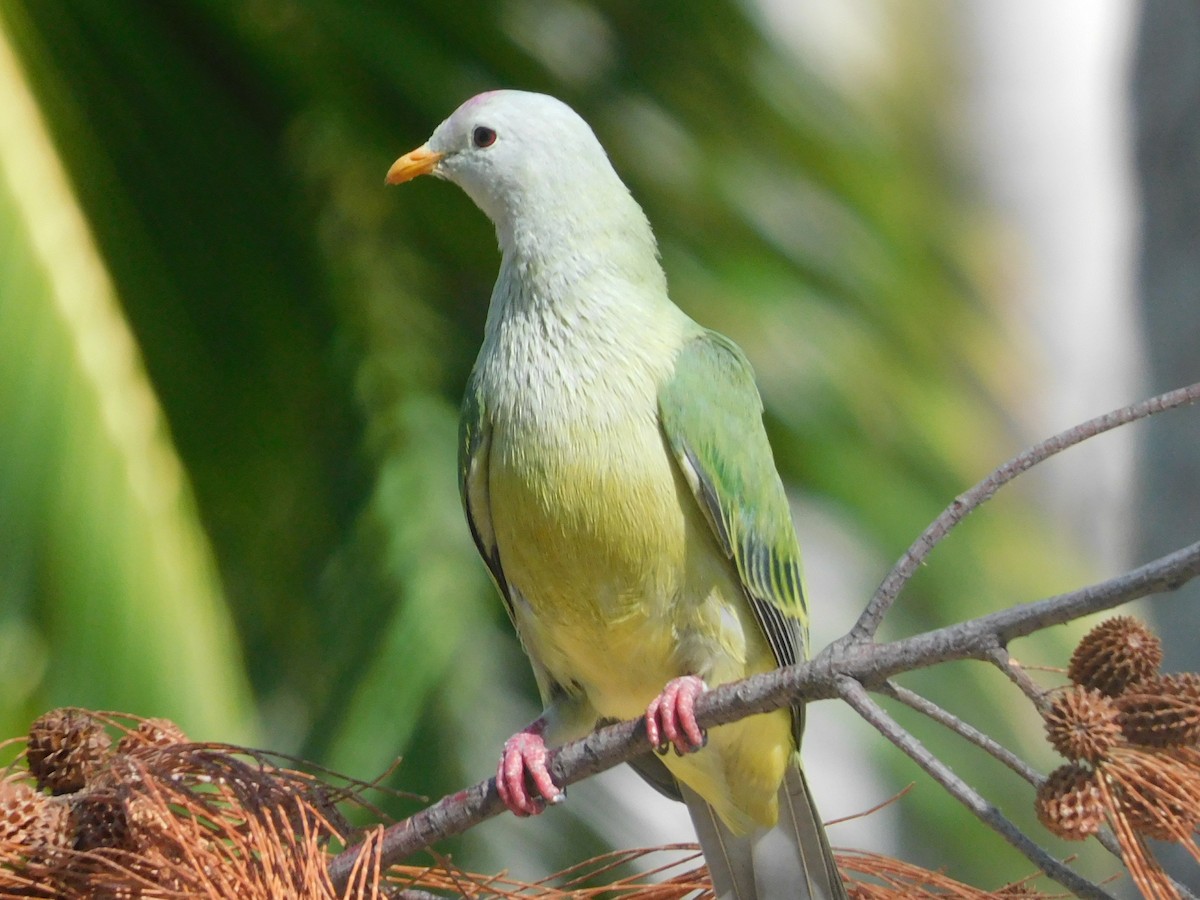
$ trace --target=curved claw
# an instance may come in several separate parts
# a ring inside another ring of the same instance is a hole
[[[649,705],[646,712],[646,729],[652,747],[664,753],[668,746],[673,746],[679,755],[695,752],[705,745],[707,737],[696,721],[694,708],[696,699],[708,689],[704,682],[699,676],[690,675],[672,679],[663,690]]]
[[[565,800],[565,793],[554,784],[546,764],[548,754],[545,743],[540,733],[527,730],[513,735],[506,741],[496,775],[497,789],[504,804],[514,814],[520,816],[537,815],[545,809],[546,804],[556,804]],[[531,783],[535,791],[530,790]]]

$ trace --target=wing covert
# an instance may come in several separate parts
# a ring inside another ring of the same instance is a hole
[[[734,561],[747,599],[779,665],[791,665],[806,656],[807,620],[799,552],[786,495],[762,424],[762,405],[749,362],[733,343],[715,332],[704,331],[688,341],[678,354],[674,376],[660,391],[660,413],[665,436],[723,550]]]
[[[492,522],[488,480],[488,459],[491,437],[483,402],[478,392],[474,372],[467,383],[460,420],[458,468],[460,494],[468,525],[475,544],[501,595],[510,619],[516,627],[510,589],[504,576]]]

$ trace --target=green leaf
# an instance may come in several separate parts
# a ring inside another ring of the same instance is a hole
[[[43,707],[66,704],[172,717],[197,738],[228,739],[250,735],[251,711],[236,640],[191,492],[111,281],[8,39],[0,30],[0,100],[7,120],[0,136],[0,532],[0,644],[19,648],[0,663],[0,718],[7,734],[19,734]]]

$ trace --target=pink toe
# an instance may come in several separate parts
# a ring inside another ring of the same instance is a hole
[[[541,734],[529,730],[516,733],[506,741],[497,773],[497,790],[506,807],[517,816],[535,815],[543,811],[545,803],[559,803],[564,797],[562,791],[555,785],[547,767],[548,752]],[[531,782],[535,792],[528,788]]]
[[[652,746],[658,748],[669,743],[682,755],[699,749],[704,743],[704,733],[695,720],[695,700],[707,689],[702,679],[696,676],[684,676],[670,681],[659,695],[648,706],[646,716],[647,733]]]

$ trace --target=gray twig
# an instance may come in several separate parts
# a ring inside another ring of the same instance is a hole
[[[838,695],[862,717],[915,762],[950,794],[1029,859],[1035,866],[1079,897],[1113,900],[1112,896],[1097,885],[1083,878],[1062,862],[1051,855],[1025,834],[996,808],[929,751],[870,698],[863,686],[850,678],[838,677]]]
[[[1046,691],[1037,684],[1019,664],[1015,663],[1005,647],[999,645],[988,652],[987,658],[998,668],[1020,689],[1039,711],[1044,711],[1046,704]]]
[[[969,490],[957,497],[919,536],[886,576],[868,605],[845,639],[852,644],[871,639],[900,592],[932,550],[962,519],[989,499],[1003,486],[1031,467],[1068,448],[1112,429],[1158,413],[1200,401],[1200,383],[1196,383],[1099,416],[1058,434],[1013,457]]]
[[[994,757],[1036,788],[1043,779],[1041,775],[1014,753],[988,735],[926,698],[889,680],[881,691],[937,722]]]

